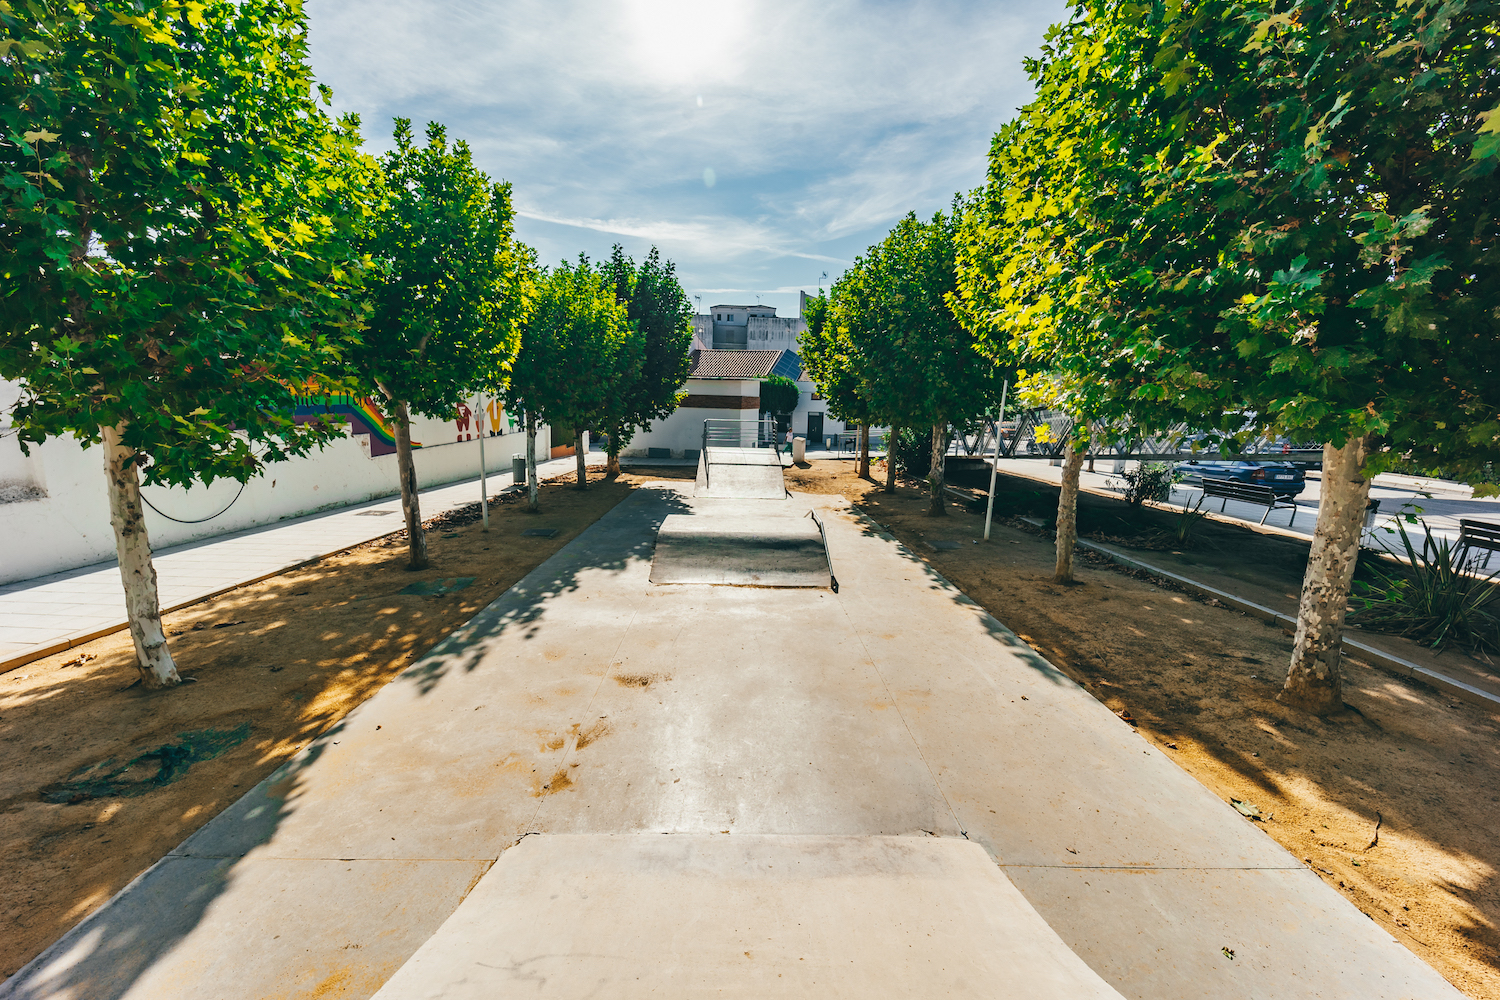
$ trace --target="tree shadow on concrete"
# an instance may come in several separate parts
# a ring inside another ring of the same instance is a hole
[[[921,574],[929,589],[945,593],[954,603],[980,610],[980,623],[992,639],[1004,646],[1008,652],[1043,678],[1054,684],[1070,685],[1074,682],[986,609],[967,595],[932,564],[910,548],[879,521],[883,511],[881,500],[889,495],[872,492],[859,504],[851,508],[851,513],[858,518],[862,536],[878,538],[893,544],[899,556]],[[939,533],[948,526],[939,524]]]
[[[559,500],[546,512],[567,528],[558,539],[524,539],[500,517],[486,535],[475,525],[435,524],[434,549],[434,575],[469,573],[482,577],[470,590],[432,597],[402,595],[401,540],[390,537],[169,615],[166,622],[180,667],[199,682],[164,693],[126,688],[135,671],[128,633],[116,634],[26,667],[38,676],[22,690],[6,690],[0,734],[27,742],[39,767],[7,769],[0,791],[10,832],[23,836],[32,872],[9,865],[4,907],[32,932],[9,940],[24,960],[49,939],[55,942],[0,988],[5,1000],[65,995],[112,998],[127,994],[201,924],[209,908],[241,877],[244,855],[270,840],[296,809],[305,774],[344,730],[344,715],[394,678],[412,659],[474,614],[511,580],[489,577],[495,570],[467,569],[483,549],[513,547],[520,562],[562,548],[598,514],[565,515],[571,502],[607,511],[610,498],[575,494],[577,501]],[[83,764],[85,776],[106,760],[131,760],[163,746],[183,746],[175,765],[192,758],[187,774],[138,796],[120,799],[101,788],[69,803],[44,800],[37,787],[56,787]],[[250,726],[250,737],[211,761],[180,737],[180,730],[200,730],[205,723],[224,731]],[[581,566],[572,563],[525,586],[537,599],[564,587]],[[277,929],[243,927],[271,953],[298,941],[273,939]],[[243,796],[239,785],[265,778]],[[222,914],[210,923],[218,934]]]
[[[422,695],[431,692],[453,671],[472,672],[496,639],[519,631],[523,639],[532,640],[542,633],[550,599],[579,589],[581,573],[590,572],[622,573],[637,563],[650,563],[655,549],[657,528],[669,514],[691,512],[690,506],[672,489],[639,489],[593,526],[586,536],[574,540],[510,588],[503,595],[432,649],[430,653],[403,674],[402,681],[414,684]]]
[[[997,523],[994,542],[971,544],[983,523],[983,512],[941,526],[900,518],[884,494],[870,493],[858,510],[877,520],[901,523],[900,533],[962,538],[970,563],[962,565],[943,552],[902,552],[915,563],[936,564],[928,578],[950,582],[958,602],[969,592],[1009,625],[1001,639],[1012,650],[1020,639],[1046,655],[1046,664],[1080,685],[1224,800],[1236,797],[1259,808],[1265,832],[1457,985],[1478,996],[1500,988],[1500,843],[1490,833],[1500,821],[1500,714],[1344,657],[1346,711],[1323,720],[1287,708],[1276,701],[1292,649],[1292,636],[1281,628],[1110,563],[1091,564],[1079,553],[1080,588],[1053,587],[1037,567],[1012,566],[1010,553],[1051,548],[1052,539]],[[1296,544],[1267,538],[1264,553],[1245,553],[1243,546],[1259,537],[1229,525],[1222,533],[1240,539],[1240,556],[1257,572],[1295,582],[1300,567],[1275,561]],[[1208,561],[1234,560],[1233,546]]]

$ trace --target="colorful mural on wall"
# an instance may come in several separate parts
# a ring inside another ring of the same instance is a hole
[[[305,395],[296,397],[295,419],[302,423],[329,414],[342,418],[351,425],[351,435],[367,434],[370,438],[370,456],[375,457],[395,453],[395,444],[393,430],[371,398],[346,395]],[[456,430],[454,442],[473,441],[482,431],[486,437],[496,437],[519,429],[512,417],[505,412],[499,400],[490,399],[478,414],[468,404],[461,404],[454,420]],[[424,447],[420,442],[412,441],[414,449]]]
[[[369,434],[370,438],[370,456],[375,457],[395,453],[396,449],[393,430],[370,398],[345,395],[298,396],[294,419],[302,423],[329,414],[344,417],[351,426],[351,435]],[[422,448],[422,443],[413,440],[412,448]]]

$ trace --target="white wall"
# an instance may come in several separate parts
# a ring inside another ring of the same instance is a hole
[[[857,432],[857,425],[847,424],[828,413],[826,400],[813,400],[812,396],[816,391],[816,386],[809,380],[799,380],[798,384],[799,392],[798,404],[792,415],[792,426],[794,435],[805,436],[807,431],[809,413],[822,412],[824,416],[823,425],[823,435],[825,439],[831,436]],[[889,428],[879,427],[871,427],[872,442],[878,438],[882,445]],[[824,441],[808,441],[808,449],[813,450],[824,448]]]
[[[190,489],[158,486],[143,487],[143,497],[162,512],[146,508],[147,531],[155,549],[228,533],[322,510],[392,496],[399,492],[395,454],[371,457],[368,435],[340,438],[313,455],[269,466],[263,476],[250,480],[241,493],[239,483],[223,480]],[[12,582],[114,559],[115,544],[108,511],[102,452],[96,447],[84,448],[71,436],[31,446],[31,458],[22,460],[15,437],[0,427],[0,480],[20,468],[46,493],[40,498],[0,504],[0,583]],[[478,477],[480,447],[471,434],[462,442],[454,422],[414,418],[412,435],[424,445],[413,454],[421,488]],[[506,427],[506,433],[485,439],[486,467],[493,471],[509,471],[512,453],[525,453],[525,436]],[[550,446],[550,430],[543,426],[538,435],[538,460],[545,460]],[[189,522],[216,515],[199,524],[179,524],[161,514]]]
[[[649,448],[667,448],[675,459],[682,457],[685,450],[700,449],[704,419],[739,419],[743,424],[742,439],[748,442],[754,441],[759,418],[757,409],[739,411],[726,409],[682,407],[664,420],[656,422],[650,432],[638,432],[622,452],[625,457],[647,457]],[[815,387],[811,381],[798,381],[799,394],[798,403],[792,415],[793,435],[806,436],[807,416],[810,412],[824,412],[824,437],[857,431],[828,414],[826,400],[812,400]],[[684,389],[694,395],[758,396],[760,380],[689,379]],[[886,428],[872,428],[872,435],[883,438]],[[816,450],[823,448],[823,441],[809,442],[809,448]]]
[[[684,457],[684,452],[700,450],[705,419],[740,420],[742,440],[754,444],[759,411],[715,408],[680,407],[665,419],[654,422],[651,431],[638,431],[621,453],[625,457],[647,457],[650,448],[666,448],[674,458]],[[691,395],[744,396],[758,397],[760,381],[756,379],[741,380],[721,379],[689,379],[683,388]]]

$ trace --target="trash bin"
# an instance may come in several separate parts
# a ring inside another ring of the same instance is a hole
[[[794,462],[804,462],[806,451],[806,441],[805,437],[799,436],[794,436],[792,444],[792,458]]]
[[[513,481],[514,484],[525,484],[527,481],[527,475],[526,460],[524,454],[515,454],[512,459]]]

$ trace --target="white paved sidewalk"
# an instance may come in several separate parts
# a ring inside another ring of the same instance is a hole
[[[292,567],[402,529],[400,497],[394,496],[161,550],[154,557],[163,611],[171,611],[284,571]],[[0,672],[126,627],[123,587],[114,561],[0,586]],[[421,511],[425,519],[479,500],[478,478],[421,491]],[[575,470],[577,460],[571,456],[539,464],[539,475],[545,478]],[[513,483],[509,471],[486,477],[491,495]],[[604,463],[603,452],[589,455],[591,466]]]

